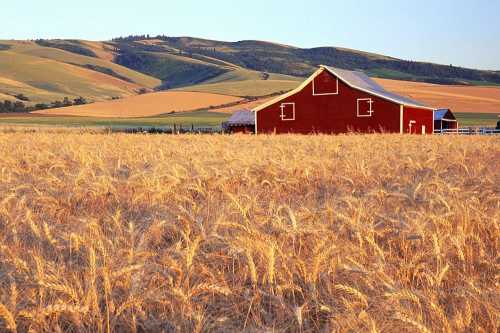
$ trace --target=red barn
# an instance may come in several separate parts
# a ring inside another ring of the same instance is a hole
[[[322,66],[301,85],[292,91],[268,102],[254,109],[255,125],[255,133],[323,133],[330,134],[351,132],[386,132],[397,133],[430,134],[434,132],[434,109],[410,99],[387,91],[363,73]]]

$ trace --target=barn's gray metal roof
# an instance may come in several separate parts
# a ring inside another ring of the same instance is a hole
[[[350,86],[379,96],[380,97],[393,101],[400,104],[411,106],[426,107],[422,104],[412,99],[393,93],[387,91],[381,86],[365,74],[362,72],[345,70],[327,66],[321,66],[323,67],[336,76],[345,83]]]
[[[247,125],[255,125],[255,115],[253,111],[247,110],[239,110],[234,113],[229,119],[226,123],[226,124],[230,126]]]

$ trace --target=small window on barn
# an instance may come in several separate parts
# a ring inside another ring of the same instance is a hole
[[[282,121],[294,121],[295,119],[295,103],[282,103],[280,107],[281,108],[281,112],[280,117]]]
[[[373,100],[370,98],[360,98],[362,99],[357,99],[357,117],[371,117],[374,112],[373,107]]]
[[[314,78],[312,82],[313,96],[317,96],[338,95],[339,93],[339,83],[338,79],[332,75],[327,74],[323,73]]]

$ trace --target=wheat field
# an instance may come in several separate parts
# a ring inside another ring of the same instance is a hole
[[[63,131],[9,131],[0,132],[0,331],[41,332],[496,332],[499,328],[499,191],[500,139],[493,137],[426,137],[391,135],[311,136],[152,136]]]

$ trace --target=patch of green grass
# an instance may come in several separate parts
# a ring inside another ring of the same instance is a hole
[[[157,78],[162,80],[161,89],[165,89],[191,85],[200,83],[225,73],[228,69],[198,60],[171,54],[167,54],[151,52],[139,52],[120,54],[116,57],[116,62],[124,66]]]
[[[406,73],[394,70],[382,68],[377,68],[379,69],[372,69],[365,71],[367,75],[378,78],[389,79],[399,80],[416,81],[417,77],[413,75]]]
[[[243,97],[250,96],[258,97],[291,90],[297,87],[301,83],[298,81],[272,80],[248,80],[244,81],[235,81],[198,85],[175,89],[182,91],[213,93],[226,95]]]
[[[13,116],[3,117],[0,113],[0,124],[7,125],[37,125],[50,126],[73,127],[104,127],[115,128],[138,127],[171,127],[175,125],[180,125],[185,127],[189,127],[193,125],[196,127],[219,127],[223,121],[227,120],[230,115],[222,113],[203,111],[196,112],[189,112],[169,114],[159,117],[137,118],[105,118],[83,117],[53,116],[26,115],[20,116]]]
[[[476,126],[483,126],[494,127],[500,119],[500,113],[454,113],[459,123],[459,127]]]
[[[301,77],[297,77],[288,75],[261,72],[247,69],[243,68],[236,68],[214,78],[206,81],[202,84],[210,84],[227,82],[231,81],[268,80],[291,81],[304,81],[305,78]]]
[[[193,125],[196,127],[218,127],[231,116],[229,114],[206,111],[197,111],[193,112],[183,112],[144,118],[106,118],[84,117],[55,116],[25,115],[4,117],[0,113],[0,124],[7,125],[37,125],[50,126],[73,127],[104,127],[115,128],[138,127],[172,127],[177,124],[188,128]],[[500,114],[480,113],[455,113],[461,127],[474,126],[483,126],[494,127],[499,119]]]

